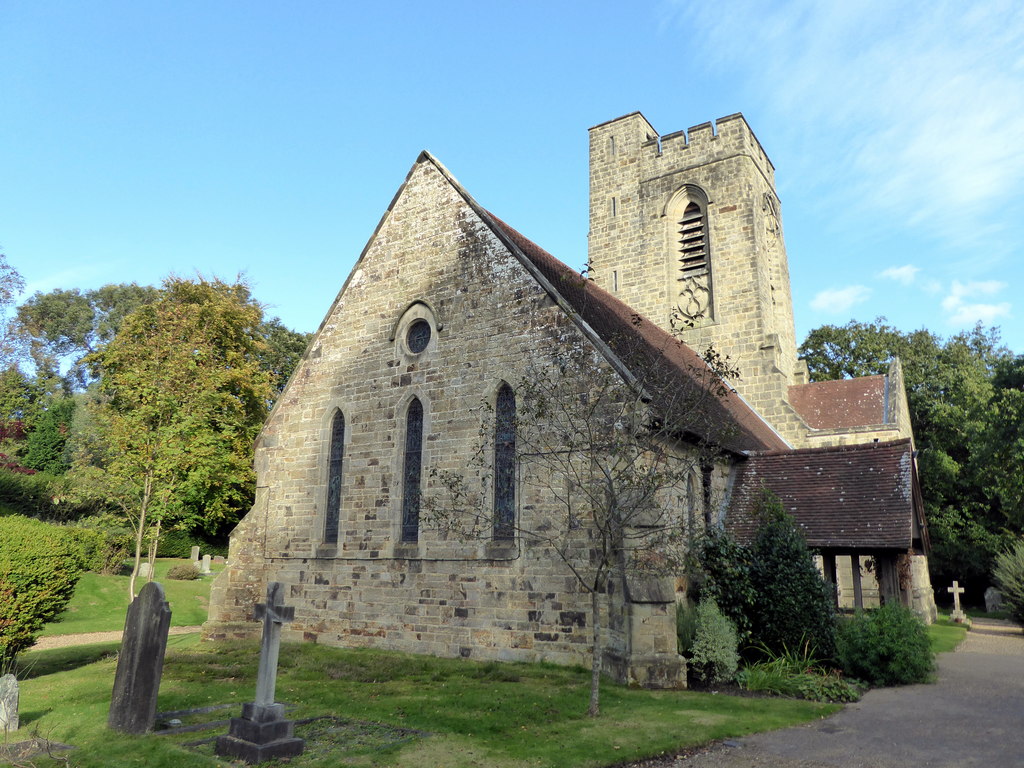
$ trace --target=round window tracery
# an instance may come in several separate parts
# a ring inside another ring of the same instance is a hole
[[[409,326],[406,338],[406,342],[410,352],[417,354],[423,352],[428,346],[431,336],[431,325],[425,320],[421,319],[417,319]]]

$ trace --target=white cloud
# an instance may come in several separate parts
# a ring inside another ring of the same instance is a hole
[[[920,268],[912,265],[905,265],[900,267],[892,267],[885,270],[880,273],[880,277],[890,279],[905,285],[909,285],[913,283],[918,272],[920,272]]]
[[[1008,286],[1005,282],[992,280],[962,283],[958,281],[953,281],[950,291],[942,301],[942,308],[947,311],[949,323],[957,326],[972,325],[978,322],[989,325],[999,318],[1010,316],[1011,308],[1010,302],[987,303],[969,300],[991,296],[1000,292]]]
[[[820,150],[803,152],[807,167],[797,169],[801,183],[818,186],[831,197],[846,198],[846,206],[867,206],[899,223],[916,223],[954,243],[975,240],[990,224],[989,214],[1024,187],[1024,111],[1018,106],[1024,102],[1024,4],[1016,0],[996,0],[974,4],[944,0],[895,4],[881,0],[861,0],[849,3],[821,3],[816,0],[725,0],[715,5],[673,0],[664,5],[663,26],[683,24],[694,30],[693,39],[704,41],[704,56],[716,69],[731,68],[744,75],[750,91],[738,97],[753,101],[801,146]]]
[[[818,292],[811,301],[810,305],[813,309],[831,314],[840,314],[845,312],[855,305],[866,301],[869,297],[871,292],[867,287],[860,285],[853,285],[839,289],[828,289]]]

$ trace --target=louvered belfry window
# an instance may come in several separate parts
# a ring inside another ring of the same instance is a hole
[[[503,383],[498,391],[495,408],[494,488],[494,526],[493,535],[495,539],[506,540],[514,538],[515,511],[515,395],[507,383]]]
[[[678,265],[677,279],[678,291],[678,307],[683,317],[695,321],[710,319],[712,314],[712,297],[710,256],[706,208],[691,200],[686,206],[678,227],[677,251]]]
[[[406,542],[416,542],[418,538],[420,510],[423,434],[423,408],[419,399],[415,398],[408,405],[403,480],[402,530],[401,539]]]
[[[342,469],[343,463],[345,420],[344,416],[339,409],[332,420],[331,431],[328,473],[328,487],[324,539],[325,543],[333,544],[337,543],[338,539],[341,499]]]
[[[706,230],[703,210],[695,203],[691,202],[685,209],[680,225],[680,269],[682,278],[694,275],[705,274],[707,270],[708,256]]]

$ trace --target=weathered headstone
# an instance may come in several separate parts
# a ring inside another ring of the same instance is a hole
[[[994,587],[991,586],[985,590],[984,596],[986,611],[990,613],[1003,610],[1004,606],[1003,598],[1001,592]]]
[[[950,619],[955,622],[962,623],[967,619],[966,614],[962,611],[960,601],[960,595],[966,590],[958,585],[958,581],[954,581],[952,587],[947,588],[947,592],[952,593],[954,600],[954,609],[950,615]]]
[[[225,556],[217,555],[213,557],[213,564],[225,564],[226,560]]]
[[[202,558],[202,563],[201,574],[211,574],[211,562],[212,558],[210,554],[205,554]]]
[[[139,571],[139,577],[145,578],[149,576],[150,572],[150,565],[147,561],[140,562]]]
[[[193,563],[199,562],[200,556],[200,546],[193,546],[191,549],[191,553],[190,557]]]
[[[4,733],[19,729],[19,687],[16,677],[12,674],[6,674],[0,677],[0,732]]]
[[[294,736],[294,722],[284,719],[284,705],[274,702],[280,639],[281,623],[294,619],[294,607],[283,605],[283,585],[278,582],[269,582],[266,603],[255,605],[254,618],[263,622],[263,630],[255,702],[243,705],[242,718],[232,718],[228,735],[218,737],[215,750],[217,755],[241,758],[250,764],[262,762],[271,758],[296,756],[303,752],[304,740]]]
[[[116,672],[107,727],[130,733],[144,733],[154,726],[157,703],[157,696],[162,672],[171,614],[162,586],[157,582],[148,582],[129,607]]]

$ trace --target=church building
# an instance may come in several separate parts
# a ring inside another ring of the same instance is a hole
[[[929,619],[935,609],[927,573],[928,540],[899,362],[884,376],[813,384],[797,354],[788,270],[773,167],[744,118],[737,114],[662,137],[635,112],[590,129],[590,267],[584,278],[479,205],[433,156],[421,153],[374,232],[264,426],[255,446],[256,504],[232,533],[228,566],[215,582],[205,638],[251,635],[249,614],[270,580],[284,583],[296,616],[285,638],[469,658],[589,664],[594,619],[591,598],[552,548],[521,533],[542,527],[561,493],[530,481],[508,430],[524,395],[515,388],[533,370],[553,370],[563,349],[584,350],[598,373],[611,373],[638,390],[655,414],[680,393],[709,393],[702,418],[677,436],[680,456],[699,445],[714,447],[677,493],[679,526],[719,525],[746,539],[756,529],[756,504],[764,488],[776,494],[803,529],[844,607],[898,600]],[[598,598],[605,635],[603,667],[619,681],[655,686],[685,684],[685,665],[676,652],[675,610],[686,597],[686,580],[637,579],[622,571]],[[452,536],[429,525],[422,502],[437,490],[438,478],[464,472],[482,438],[491,441],[485,468],[491,526],[475,540]],[[700,355],[710,346],[737,367],[739,376],[718,380]],[[480,426],[481,402],[493,417],[493,434]]]

